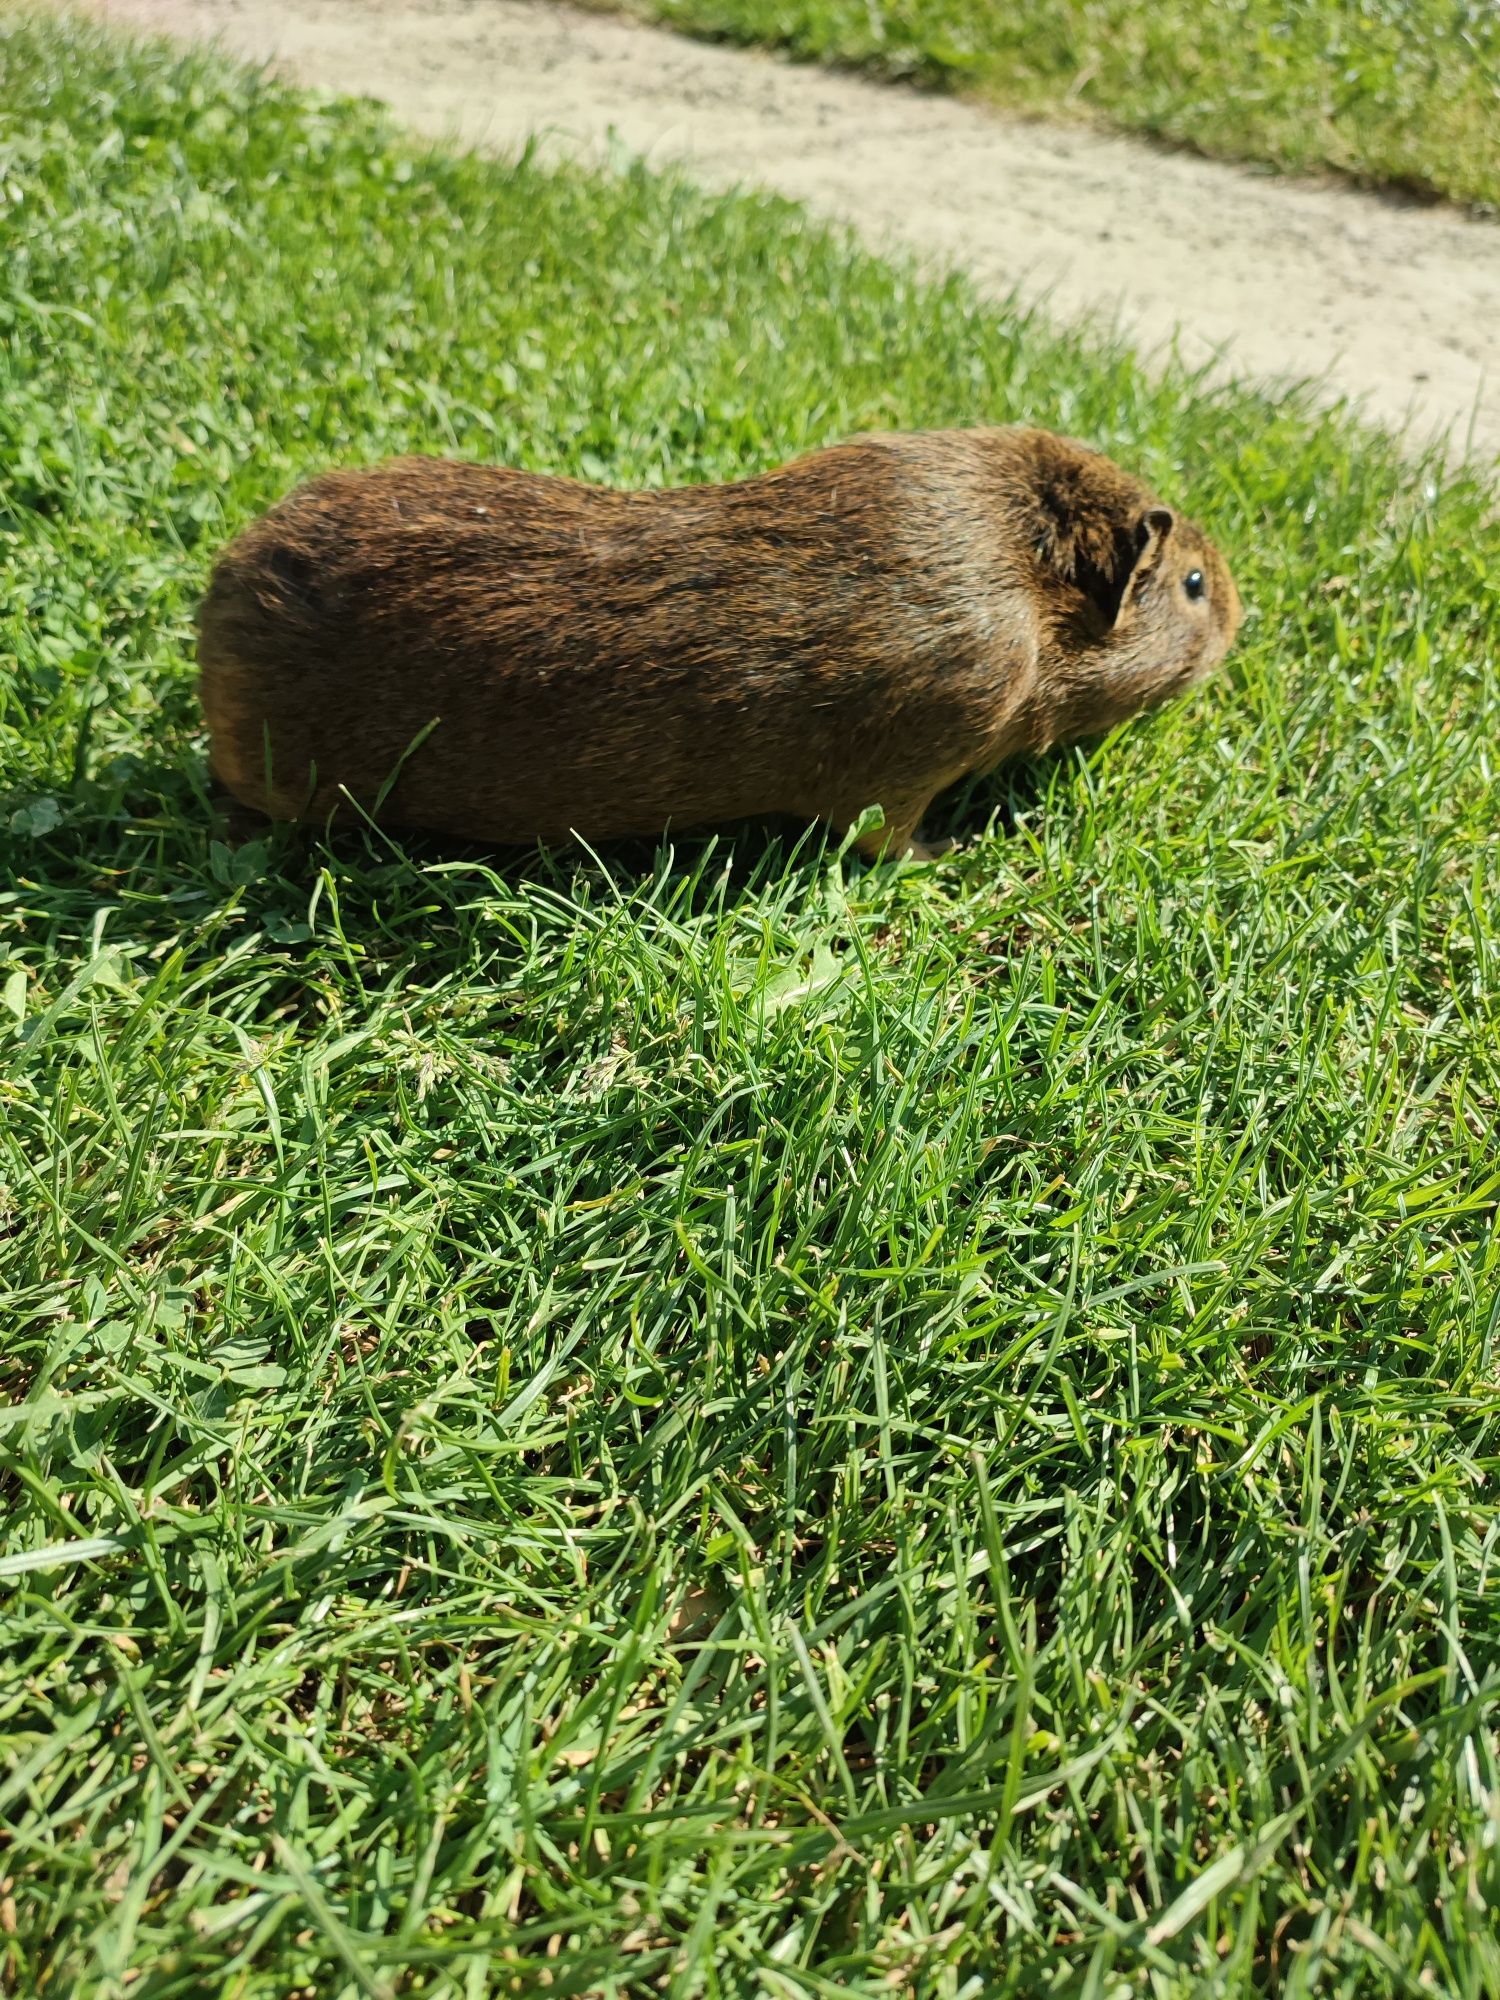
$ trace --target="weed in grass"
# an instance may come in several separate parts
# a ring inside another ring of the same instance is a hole
[[[364,108],[310,102],[228,68],[8,16],[0,36],[0,1182],[0,1591],[0,1967],[24,1994],[598,1994],[1489,1993],[1496,1989],[1498,1284],[1496,664],[1500,538],[1488,492],[1307,409],[1166,379],[853,253],[781,204],[418,152]],[[312,467],[421,445],[631,482],[733,475],[857,427],[1015,418],[1092,435],[1221,535],[1256,616],[1213,687],[1087,751],[1018,767],[944,802],[967,846],[942,866],[863,872],[817,841],[737,836],[519,859],[280,834],[232,851],[215,837],[192,693],[190,609],[220,538]]]

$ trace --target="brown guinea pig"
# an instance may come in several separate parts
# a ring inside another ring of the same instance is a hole
[[[867,858],[907,850],[926,806],[939,790],[1012,754],[1102,730],[1194,683],[1224,658],[1242,613],[1227,566],[1204,535],[1105,457],[1042,430],[1007,429],[863,436],[738,483],[626,493],[501,467],[416,458],[320,477],[298,489],[229,545],[217,562],[200,616],[199,654],[213,770],[241,803],[280,818],[324,818],[347,794],[386,824],[502,843],[606,838],[778,813],[848,827],[877,803],[885,822],[857,843]]]

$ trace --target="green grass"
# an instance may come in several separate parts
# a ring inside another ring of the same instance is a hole
[[[1194,0],[878,0],[627,0],[633,9],[710,38],[776,45],[804,58],[868,68],[942,87],[971,88],[1023,112],[1074,118],[1081,114],[1219,156],[1266,162],[1286,171],[1333,170],[1360,180],[1500,209],[1500,12],[1491,0],[1233,0],[1212,9]]]
[[[659,1995],[1494,1994],[1499,1986],[1500,1329],[1498,527],[1487,491],[1332,417],[1138,368],[856,254],[775,201],[705,198],[636,170],[608,179],[422,154],[361,107],[313,104],[241,73],[11,18],[0,38],[0,1642],[0,1989],[30,1996]],[[634,482],[737,474],[861,426],[1019,418],[1062,424],[1116,449],[1220,534],[1254,612],[1229,668],[1203,693],[1088,750],[1023,765],[947,798],[932,823],[967,843],[943,865],[866,871],[817,839],[785,845],[763,832],[522,859],[284,833],[232,852],[216,838],[194,701],[190,616],[213,549],[304,470],[422,445]]]

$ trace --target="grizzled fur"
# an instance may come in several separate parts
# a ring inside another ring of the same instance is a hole
[[[868,856],[905,849],[935,792],[1012,754],[1103,729],[1198,681],[1225,656],[1241,615],[1234,583],[1212,543],[1106,458],[1042,430],[1004,429],[864,436],[739,483],[630,494],[499,467],[414,458],[313,479],[242,534],[219,557],[201,614],[199,655],[214,770],[240,802],[279,817],[325,818],[347,792],[386,823],[501,843],[608,838],[777,812],[847,825],[877,802],[886,824],[860,843]],[[1195,569],[1206,587],[1194,600],[1185,585]]]

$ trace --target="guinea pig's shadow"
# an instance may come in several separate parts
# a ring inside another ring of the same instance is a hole
[[[993,829],[1009,837],[1022,817],[1033,810],[1055,780],[1059,766],[1069,753],[1061,751],[1014,758],[993,772],[969,775],[938,795],[925,813],[920,834],[930,843],[950,841],[960,845]]]
[[[275,855],[280,871],[311,863],[319,850],[347,863],[384,866],[403,863],[417,870],[474,868],[516,887],[535,882],[561,888],[591,859],[623,884],[648,880],[661,872],[666,853],[669,873],[678,877],[705,876],[735,894],[748,894],[798,867],[822,868],[837,859],[847,843],[833,826],[777,814],[666,831],[661,835],[524,847],[491,845],[378,825],[352,811],[319,827],[277,825],[214,788],[215,836],[252,866],[257,855]],[[964,843],[992,829],[1010,836],[1018,820],[1036,806],[1055,778],[1061,752],[1014,759],[994,773],[967,777],[937,796],[924,818],[920,834],[929,843]]]
[[[339,874],[340,918],[353,942],[394,951],[437,898],[448,904],[497,884],[520,893],[533,884],[571,901],[583,876],[608,877],[611,895],[653,894],[652,881],[668,880],[686,910],[707,898],[740,902],[786,887],[794,873],[815,885],[841,857],[852,876],[867,870],[834,827],[792,818],[758,818],[628,840],[511,849],[382,829],[352,813],[327,827],[278,824],[238,806],[211,778],[204,759],[144,751],[113,759],[105,772],[80,777],[61,799],[62,819],[18,840],[9,832],[7,862],[33,884],[28,902],[75,925],[117,905],[117,895],[99,872],[125,839],[134,866],[145,867],[153,894],[137,902],[131,914],[132,938],[140,944],[159,943],[201,923],[204,911],[229,900],[276,945],[289,946],[311,938],[310,909],[323,870],[331,860]],[[1058,757],[1016,760],[989,777],[963,780],[935,800],[921,831],[928,842],[966,841],[991,826],[1005,834],[1046,794]]]
[[[622,887],[648,882],[664,872],[677,879],[704,878],[718,893],[749,894],[784,876],[791,868],[824,866],[838,855],[843,839],[829,826],[780,817],[765,817],[590,843],[581,840],[528,846],[499,846],[380,825],[352,811],[317,826],[275,823],[216,791],[211,834],[236,858],[230,864],[247,883],[262,872],[282,879],[305,876],[310,888],[321,855],[376,874],[395,868],[460,874],[467,868],[517,889],[533,883],[565,891],[583,868],[600,867]]]

